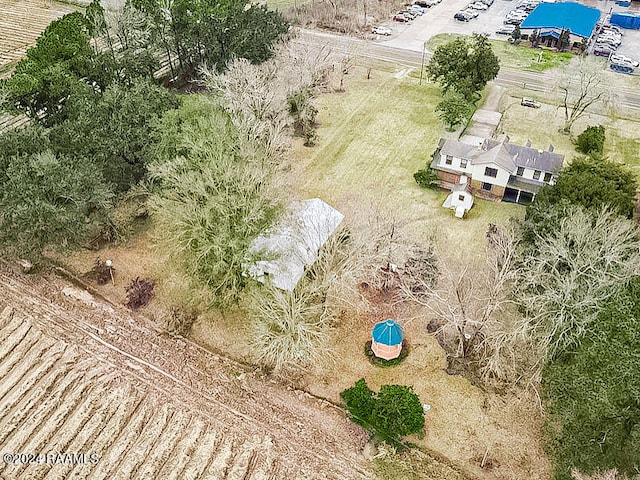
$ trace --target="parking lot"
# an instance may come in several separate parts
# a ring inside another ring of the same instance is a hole
[[[395,22],[390,19],[382,24],[391,28],[394,33],[389,37],[380,37],[379,41],[394,47],[418,51],[422,51],[424,42],[432,37],[441,33],[455,33],[469,35],[474,32],[490,34],[491,38],[506,40],[508,36],[495,34],[498,28],[502,27],[506,14],[518,6],[523,0],[495,0],[488,10],[480,12],[478,17],[467,22],[463,22],[453,19],[454,14],[468,5],[473,0],[453,0],[442,2],[428,9],[424,15],[418,17],[409,23],[401,23]],[[623,30],[624,34],[622,42],[616,53],[628,56],[640,61],[640,30]],[[617,6],[614,1],[589,0],[580,3],[593,7],[598,8],[602,11],[601,21],[608,16],[610,11],[619,11],[633,13],[640,13],[640,7],[625,8]]]

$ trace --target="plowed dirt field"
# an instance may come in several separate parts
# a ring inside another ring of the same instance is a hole
[[[5,479],[286,479],[353,479],[373,477],[357,446],[360,434],[334,405],[258,377],[244,366],[212,354],[190,342],[161,334],[147,319],[131,317],[127,311],[94,298],[57,277],[26,276],[4,269],[0,274],[0,453],[81,453],[97,455],[98,463],[0,463],[0,478]]]

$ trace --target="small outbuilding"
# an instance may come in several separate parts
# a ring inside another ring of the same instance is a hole
[[[244,264],[245,275],[250,276],[262,283],[270,282],[274,287],[292,292],[305,272],[305,268],[311,265],[317,260],[319,251],[342,222],[344,215],[320,199],[316,198],[290,204],[279,222],[255,238],[248,249],[251,260]]]
[[[474,201],[473,195],[467,190],[468,185],[467,181],[467,177],[463,175],[461,178],[461,183],[453,186],[452,188],[452,192],[445,200],[442,206],[446,208],[454,209],[456,218],[462,218],[470,210],[473,205]]]
[[[401,353],[404,336],[401,326],[391,319],[375,324],[372,333],[372,342],[371,349],[376,356],[385,360],[391,360],[397,358]]]

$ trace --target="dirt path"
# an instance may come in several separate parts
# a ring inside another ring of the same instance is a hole
[[[0,464],[0,478],[165,479],[207,478],[216,479],[322,478],[348,479],[373,478],[357,449],[358,433],[337,408],[303,393],[290,390],[259,378],[242,366],[209,353],[190,342],[164,336],[145,318],[133,318],[125,311],[98,301],[92,305],[62,293],[76,295],[67,283],[54,276],[43,278],[1,271],[0,280],[0,368],[0,446],[3,453],[97,453],[98,464]]]

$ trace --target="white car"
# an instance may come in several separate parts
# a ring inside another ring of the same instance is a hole
[[[373,27],[372,32],[374,34],[387,36],[392,35],[392,31],[390,28],[383,26],[375,26],[377,27]]]
[[[485,4],[481,2],[474,2],[476,3],[469,4],[467,8],[471,8],[471,9],[483,11],[488,9],[488,6]]]
[[[411,12],[419,15],[423,15],[425,13],[425,9],[422,8],[422,7],[415,5],[409,5],[408,7],[407,5],[407,10]]]
[[[621,44],[621,40],[614,38],[615,37],[603,36],[602,35],[597,37],[596,42],[599,43],[603,43],[613,45],[617,47]]]
[[[515,25],[503,25],[496,30],[496,34],[503,35],[511,35],[515,29]]]
[[[468,8],[463,10],[462,10],[458,13],[462,13],[467,15],[471,17],[471,18],[475,18],[479,15],[478,11],[473,9]]]
[[[606,25],[602,27],[602,31],[605,32],[613,32],[619,35],[624,35],[624,33],[621,28],[618,27],[613,25]]]
[[[635,68],[640,67],[640,62],[636,61],[629,57],[623,55],[617,54],[612,54],[609,59],[611,63],[628,66]]]

